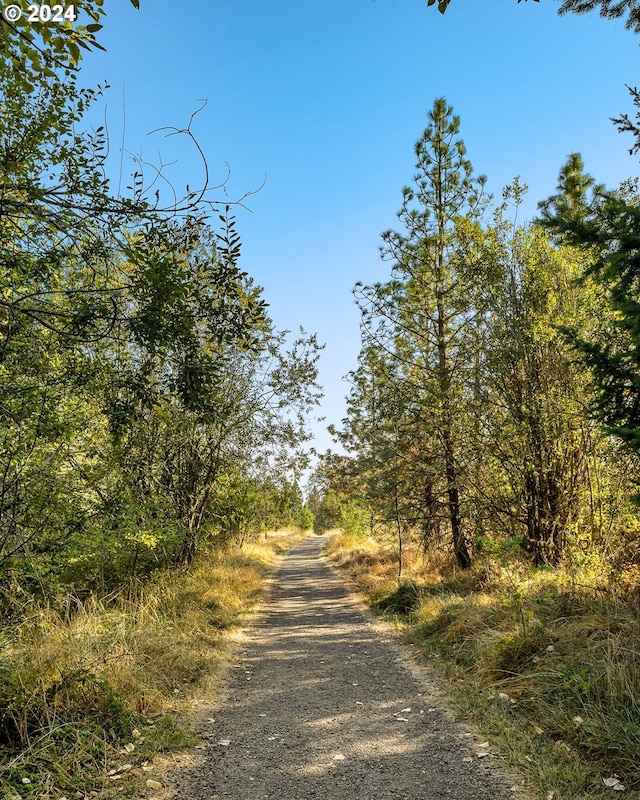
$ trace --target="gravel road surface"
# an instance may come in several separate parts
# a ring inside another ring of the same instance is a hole
[[[206,743],[200,762],[175,777],[179,784],[172,796],[181,800],[411,800],[511,800],[518,795],[515,778],[507,776],[497,755],[466,727],[453,721],[426,668],[416,665],[405,648],[350,595],[341,578],[321,556],[324,537],[311,537],[291,550],[275,577],[272,597],[241,650],[202,737]]]

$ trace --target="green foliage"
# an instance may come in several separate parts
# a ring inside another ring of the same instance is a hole
[[[369,512],[355,502],[343,503],[340,506],[340,512],[337,526],[346,533],[358,536],[366,535],[370,532],[371,524],[371,516]]]
[[[609,198],[608,224],[615,229],[615,248],[611,236],[582,250],[570,230],[587,230],[603,192],[584,171],[580,155],[572,154],[561,173],[557,194],[542,206],[545,216],[566,221],[560,235],[552,236],[540,226],[511,223],[506,213],[514,206],[516,216],[526,189],[517,178],[505,191],[489,225],[482,221],[484,179],[475,179],[458,135],[459,121],[443,100],[437,100],[430,115],[431,124],[416,146],[417,170],[413,186],[404,190],[404,203],[399,215],[406,229],[383,233],[383,255],[392,261],[391,280],[371,286],[356,285],[355,293],[362,317],[362,344],[358,369],[350,374],[351,391],[342,430],[333,432],[351,456],[327,462],[327,482],[318,526],[345,526],[343,508],[352,504],[368,513],[368,532],[395,538],[401,572],[405,545],[418,540],[426,551],[440,552],[445,535],[460,566],[469,567],[472,542],[485,553],[512,541],[535,566],[560,564],[566,558],[581,560],[588,552],[606,553],[625,529],[636,530],[626,500],[632,463],[598,428],[588,410],[594,406],[594,391],[585,366],[577,361],[562,332],[572,330],[593,356],[600,341],[605,355],[617,355],[618,376],[625,365],[626,412],[633,412],[634,359],[625,325],[639,327],[633,312],[635,282],[634,215],[639,206],[631,185],[625,197]],[[599,407],[612,409],[621,395],[608,375],[600,387]],[[610,416],[607,430],[633,442],[635,421],[628,415],[617,431]],[[620,265],[623,252],[629,254],[627,271],[616,285],[611,264]],[[523,628],[528,627],[527,613],[513,596],[513,608]],[[598,282],[598,270],[607,277],[606,292]],[[612,308],[610,297],[619,297],[620,305]]]
[[[33,25],[0,23],[0,44],[15,57],[3,60],[0,99],[0,186],[0,597],[10,598],[15,575],[23,575],[29,590],[45,596],[61,584],[81,595],[97,588],[112,589],[172,562],[191,563],[200,540],[215,533],[264,527],[268,520],[307,521],[299,494],[283,499],[305,463],[306,417],[318,401],[317,360],[320,347],[314,337],[303,332],[295,340],[273,329],[261,291],[240,267],[241,244],[231,203],[204,201],[207,186],[165,206],[149,191],[141,165],[131,177],[128,195],[114,194],[106,175],[107,132],[83,132],[83,116],[104,90],[79,89],[77,79],[80,50],[96,46],[104,4],[96,0],[78,10],[82,18],[63,26]],[[268,510],[249,496],[258,492],[257,473],[276,484],[280,507]]]
[[[562,0],[562,4],[558,14],[565,14],[570,12],[581,14],[600,8],[600,15],[605,18],[610,19],[616,19],[621,18],[627,15],[625,27],[637,33],[640,32],[640,11],[635,0]]]
[[[319,460],[312,478],[312,493],[314,500],[307,503],[314,516],[313,529],[318,534],[335,529],[339,529],[356,537],[369,535],[374,523],[374,517],[366,495],[353,485],[359,466],[353,459],[327,451]]]
[[[563,330],[590,370],[596,395],[596,414],[608,432],[620,438],[634,455],[640,453],[640,362],[637,357],[640,340],[640,305],[636,299],[640,283],[640,260],[637,255],[640,238],[640,205],[636,186],[632,183],[620,191],[612,192],[600,187],[595,188],[591,197],[581,196],[575,208],[565,206],[556,195],[541,205],[541,222],[565,241],[587,253],[591,261],[585,277],[597,286],[607,312],[597,325],[585,331],[576,326],[565,325]],[[563,171],[560,178],[560,187],[563,182]]]
[[[326,495],[318,505],[314,517],[314,522],[313,529],[315,533],[320,534],[338,528],[341,520],[340,507],[335,493],[331,492]]]
[[[493,484],[494,507],[491,513],[510,538],[519,538],[536,565],[558,563],[578,525],[594,525],[593,517],[588,521],[582,515],[585,510],[580,501],[589,485],[589,470],[596,467],[592,459],[598,438],[583,409],[590,400],[583,371],[575,364],[558,331],[557,324],[583,324],[596,302],[589,286],[578,287],[575,280],[585,266],[580,254],[567,247],[556,247],[542,230],[506,223],[499,208],[494,218],[494,256],[502,272],[492,300],[494,315],[487,329],[486,353],[487,407],[484,426],[488,434],[482,446],[491,459],[491,471],[485,471],[485,479]],[[506,191],[505,198],[518,197],[521,187],[517,184]],[[524,517],[524,531],[515,521]]]

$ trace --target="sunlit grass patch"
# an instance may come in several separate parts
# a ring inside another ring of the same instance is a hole
[[[381,547],[373,538],[351,534],[345,534],[339,531],[331,531],[327,540],[326,552],[334,562],[343,567],[348,567],[352,570],[356,570],[361,566],[372,567],[380,561],[386,564],[388,560],[380,557]]]

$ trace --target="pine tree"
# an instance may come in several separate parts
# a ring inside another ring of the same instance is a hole
[[[473,337],[475,287],[482,281],[471,248],[465,251],[458,233],[464,222],[471,230],[482,204],[483,178],[475,178],[462,141],[458,138],[460,121],[444,98],[439,98],[429,113],[429,125],[415,146],[416,168],[412,186],[403,189],[403,204],[398,216],[404,230],[383,233],[382,256],[392,262],[392,278],[388,283],[356,287],[356,297],[362,313],[363,350],[371,349],[383,355],[376,363],[384,369],[384,385],[398,397],[395,416],[377,420],[377,425],[391,424],[389,437],[397,446],[408,438],[402,435],[404,421],[413,418],[413,436],[422,465],[415,473],[420,475],[419,485],[429,486],[423,497],[431,515],[436,503],[445,509],[454,553],[460,567],[467,568],[471,563],[464,509],[461,442],[466,373],[464,365]],[[394,461],[392,485],[397,487],[400,474],[400,461]],[[434,496],[435,486],[443,489],[437,501]],[[393,407],[386,399],[387,413]],[[396,518],[401,510],[395,503]]]

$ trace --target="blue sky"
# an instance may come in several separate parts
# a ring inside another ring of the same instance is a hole
[[[248,202],[252,213],[238,209],[238,228],[243,240],[242,266],[263,288],[277,327],[315,331],[326,345],[321,366],[326,422],[316,425],[318,449],[332,446],[325,424],[341,420],[348,386],[342,377],[355,366],[359,347],[358,316],[351,293],[354,283],[385,279],[388,268],[379,258],[380,232],[395,226],[403,188],[413,177],[413,145],[427,124],[426,115],[436,97],[445,96],[461,119],[461,134],[476,173],[487,175],[489,191],[499,198],[502,187],[518,174],[530,187],[525,213],[534,216],[537,202],[554,192],[558,171],[570,152],[581,151],[588,171],[609,187],[638,172],[638,162],[628,155],[629,140],[617,133],[609,118],[632,107],[624,84],[637,85],[640,74],[640,39],[624,29],[623,22],[602,20],[597,14],[557,16],[555,1],[454,0],[444,17],[421,0],[141,0],[139,12],[126,0],[107,0],[107,16],[98,39],[108,52],[87,55],[82,70],[82,85],[111,84],[99,106],[106,113],[114,166],[125,141],[125,169],[131,168],[130,152],[152,161],[174,162],[164,170],[178,189],[200,185],[202,167],[187,138],[148,133],[164,126],[185,127],[204,97],[209,103],[192,121],[192,131],[206,155],[212,182],[222,181],[231,167],[227,190],[231,200],[267,182]]]

